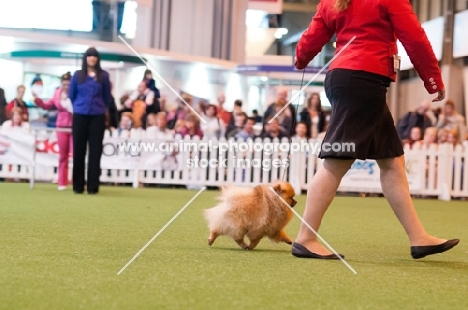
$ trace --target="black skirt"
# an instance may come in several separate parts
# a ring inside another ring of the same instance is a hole
[[[319,156],[321,158],[354,159],[379,159],[394,158],[404,154],[402,146],[395,127],[393,118],[388,108],[386,100],[386,92],[392,80],[387,77],[362,71],[343,69],[334,69],[327,73],[325,81],[325,92],[332,106],[330,121]]]

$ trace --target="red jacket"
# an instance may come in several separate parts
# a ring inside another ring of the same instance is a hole
[[[338,13],[334,7],[335,0],[322,0],[311,23],[298,42],[296,50],[296,68],[303,69],[321,51],[323,46],[329,42],[335,32],[337,36],[337,54],[355,36],[354,41],[330,64],[330,70],[337,68],[360,70],[383,75],[395,80],[396,76],[393,64],[393,55],[397,53],[396,38],[400,40],[405,48],[415,68],[424,82],[425,87],[430,94],[438,92],[444,88],[439,66],[430,43],[413,10],[409,0],[351,0],[348,9]]]

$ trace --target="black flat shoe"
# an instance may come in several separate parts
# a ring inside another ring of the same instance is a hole
[[[90,190],[92,191],[88,191],[89,196],[90,195],[93,195],[98,194],[98,191],[96,190]]]
[[[452,239],[438,245],[428,246],[411,246],[411,254],[413,258],[414,259],[418,259],[423,258],[429,255],[441,253],[451,249],[459,243],[459,239]]]
[[[303,258],[325,259],[333,260],[340,259],[337,255],[333,254],[327,255],[321,255],[311,252],[305,247],[295,242],[294,243],[292,247],[292,255],[296,257]],[[344,258],[344,255],[340,254],[341,258]]]
[[[83,191],[75,190],[72,191],[76,194],[83,194]]]

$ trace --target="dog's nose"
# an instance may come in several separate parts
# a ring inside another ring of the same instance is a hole
[[[297,201],[293,199],[292,200],[291,207],[294,207],[296,205]]]

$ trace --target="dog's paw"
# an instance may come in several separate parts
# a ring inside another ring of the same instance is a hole
[[[293,243],[292,240],[285,240],[284,242],[290,245],[294,244]]]
[[[210,247],[213,243],[214,242],[210,239],[208,239],[208,244]]]

